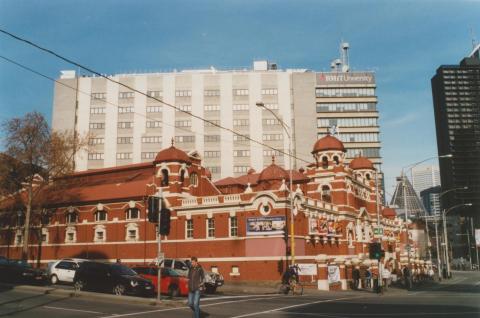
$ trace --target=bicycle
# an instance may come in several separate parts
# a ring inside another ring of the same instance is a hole
[[[279,294],[283,294],[288,295],[291,291],[292,295],[303,295],[303,286],[301,283],[294,279],[290,279],[288,283],[281,283],[278,289]]]

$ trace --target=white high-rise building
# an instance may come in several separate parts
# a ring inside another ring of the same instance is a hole
[[[420,192],[426,189],[440,185],[440,176],[439,167],[434,165],[428,166],[420,166],[412,168],[412,184],[414,188],[418,195],[420,195]]]
[[[177,107],[185,112],[178,111],[156,100],[100,77],[79,75],[72,71],[64,71],[55,86],[52,125],[54,130],[74,130],[81,134],[90,133],[90,150],[75,155],[75,167],[76,171],[151,161],[159,150],[170,146],[173,138],[176,146],[186,151],[196,150],[203,158],[214,179],[245,174],[251,167],[258,171],[270,164],[274,154],[276,163],[288,169],[289,159],[283,154],[219,128],[215,124],[228,128],[275,148],[288,153],[289,140],[281,124],[271,113],[256,106],[256,102],[262,102],[293,130],[292,152],[299,160],[292,160],[294,168],[299,168],[313,161],[310,151],[312,140],[316,140],[323,135],[333,126],[340,127],[338,136],[345,144],[347,151],[347,161],[360,154],[371,159],[377,167],[381,166],[378,118],[375,78],[372,72],[350,72],[345,67],[327,72],[314,72],[303,69],[278,70],[276,64],[265,61],[255,61],[253,69],[233,70],[218,70],[213,68],[202,70],[189,70],[160,73],[109,75],[112,79],[155,98]],[[190,114],[205,118],[214,125],[195,118]]]

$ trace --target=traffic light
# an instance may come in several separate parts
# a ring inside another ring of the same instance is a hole
[[[381,247],[381,243],[377,242],[375,242],[369,244],[369,255],[370,259],[380,259],[384,256],[384,252]]]
[[[171,212],[170,210],[166,208],[162,208],[161,212],[160,213],[160,234],[163,235],[169,235],[170,231],[170,224]]]
[[[160,198],[155,196],[149,196],[148,199],[148,211],[147,215],[149,222],[156,223],[158,223],[158,215],[160,207]]]

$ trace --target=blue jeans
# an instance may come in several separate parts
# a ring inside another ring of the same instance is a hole
[[[188,297],[188,304],[191,309],[192,309],[194,318],[200,318],[200,290],[196,290],[196,291],[189,292]]]

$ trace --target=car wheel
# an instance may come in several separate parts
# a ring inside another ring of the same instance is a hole
[[[50,278],[50,282],[53,286],[54,285],[58,283],[58,279],[57,274],[56,276],[55,274],[51,276]]]
[[[215,286],[210,285],[206,285],[206,292],[210,294],[214,294],[216,291],[217,287]]]
[[[125,294],[125,286],[121,284],[119,284],[114,287],[113,292],[114,294],[120,296]]]
[[[176,297],[178,297],[180,293],[180,292],[177,286],[175,285],[170,285],[168,291],[168,293],[171,298]]]
[[[76,291],[80,291],[85,290],[85,286],[86,286],[84,282],[80,280],[79,280],[74,283],[74,290]]]

